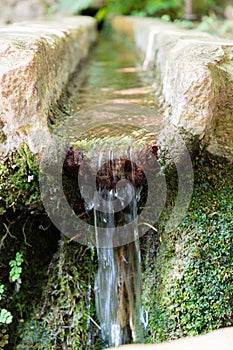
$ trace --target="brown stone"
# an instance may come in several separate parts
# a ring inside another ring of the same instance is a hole
[[[17,148],[23,142],[27,143],[33,153],[39,154],[45,146],[45,140],[49,139],[50,135],[47,123],[48,112],[51,107],[59,98],[70,76],[75,70],[77,66],[88,54],[90,46],[96,39],[96,25],[95,20],[89,17],[78,17],[60,18],[48,21],[43,20],[0,27],[0,103],[1,107],[0,114],[0,124],[1,128],[0,135],[0,156],[4,157],[7,153]]]
[[[154,65],[155,70],[157,90],[164,113],[164,129],[159,142],[162,152],[171,146],[165,143],[168,137],[174,129],[181,134],[191,150],[199,142],[205,144],[210,152],[233,161],[233,74],[232,66],[233,46],[231,41],[214,37],[206,33],[179,28],[173,24],[160,21],[155,19],[124,17],[115,17],[112,21],[114,29],[119,33],[124,33],[132,36],[144,61],[143,68],[148,69]]]
[[[227,328],[223,328],[216,331],[211,332],[207,334],[194,337],[189,337],[173,341],[160,344],[134,344],[122,346],[116,349],[129,350],[144,350],[142,349],[149,350],[188,350],[186,349],[193,350],[218,350],[221,348],[225,350],[231,350],[233,347],[233,327],[229,327]],[[113,350],[113,348],[108,349]]]

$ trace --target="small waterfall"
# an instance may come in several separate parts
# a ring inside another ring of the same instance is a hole
[[[107,346],[118,346],[124,344],[143,341],[143,330],[141,296],[141,263],[138,230],[136,219],[137,215],[137,206],[140,199],[140,194],[141,188],[136,186],[134,182],[134,165],[132,160],[116,159],[111,158],[111,153],[107,164],[105,164],[105,171],[99,174],[98,189],[98,194],[107,201],[108,209],[106,212],[94,211],[96,234],[96,243],[99,238],[99,227],[105,227],[105,239],[109,241],[106,243],[107,248],[99,247],[97,243],[98,265],[98,270],[95,283],[97,315],[101,324],[102,338]],[[134,238],[133,242],[127,244],[119,247],[114,247],[114,235],[119,234],[117,229],[120,225],[122,227],[121,234],[133,236]],[[128,202],[130,195],[132,198],[128,205],[122,210],[118,212],[114,212],[113,204],[117,197],[121,202]],[[126,224],[130,222],[136,222],[130,227],[133,232],[128,232],[129,228]],[[105,180],[113,174],[111,184]],[[124,181],[124,189],[116,185]],[[134,187],[133,196],[132,191],[132,185]]]
[[[65,200],[61,201],[65,207],[63,212],[72,208],[72,220],[61,222],[71,240],[76,240],[80,243],[96,247],[98,262],[98,268],[95,279],[95,298],[97,322],[100,326],[102,339],[105,347],[116,346],[131,343],[142,343],[144,332],[147,322],[142,306],[141,296],[142,284],[141,261],[139,239],[147,230],[144,224],[152,225],[158,218],[163,207],[166,194],[165,182],[160,173],[160,168],[157,162],[157,135],[161,127],[161,117],[157,110],[157,101],[146,69],[153,52],[154,33],[151,33],[146,57],[143,68],[138,67],[134,48],[119,42],[104,39],[93,57],[87,77],[76,98],[77,106],[77,114],[72,115],[62,126],[61,134],[67,136],[67,147],[63,169],[62,187],[69,207],[65,206]],[[89,285],[88,290],[88,309],[91,305]],[[87,345],[92,347],[90,330]],[[75,215],[79,218],[77,222]]]
[[[149,143],[152,134],[124,123],[124,118],[120,114],[122,125],[116,122],[111,125],[106,123],[103,128],[90,129],[92,140],[90,149],[79,149],[85,146],[83,141],[76,141],[75,148],[68,148],[64,165],[64,176],[63,189],[69,203],[76,213],[86,220],[87,232],[84,238],[96,247],[98,262],[98,267],[95,279],[95,298],[97,322],[101,330],[101,336],[105,347],[117,346],[133,343],[142,343],[147,321],[143,311],[141,298],[142,284],[140,245],[139,238],[147,231],[141,226],[145,224],[150,227],[163,206],[164,200],[164,178],[160,173],[160,169],[156,160],[157,148]],[[126,115],[129,119],[129,110],[126,108]],[[143,146],[147,140],[149,145]],[[117,111],[122,111],[119,105]]]

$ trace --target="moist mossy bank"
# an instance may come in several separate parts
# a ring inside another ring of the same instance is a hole
[[[206,152],[201,151],[194,160],[194,172],[195,178],[193,195],[187,215],[177,229],[165,234],[162,219],[159,225],[160,242],[156,239],[149,239],[148,254],[145,258],[144,285],[144,300],[145,306],[149,313],[148,341],[162,341],[179,338],[184,336],[205,333],[209,331],[233,324],[233,247],[232,243],[233,237],[233,165],[224,161],[211,157]],[[172,199],[176,197],[173,189],[169,191]]]
[[[18,150],[10,154],[1,165],[0,170],[1,195],[0,200],[0,214],[3,214],[10,210],[13,211],[23,211],[32,210],[41,206],[39,186],[39,166],[35,162],[34,157],[27,144],[21,144]]]

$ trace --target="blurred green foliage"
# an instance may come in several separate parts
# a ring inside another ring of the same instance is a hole
[[[96,17],[98,21],[102,20],[109,14],[116,14],[140,16],[155,16],[159,17],[165,14],[169,15],[172,20],[184,17],[186,0],[118,0],[120,1],[112,0],[104,0],[96,13]],[[219,14],[223,13],[223,9],[229,2],[226,0],[221,1],[219,0],[193,0],[193,11],[198,18],[200,18],[205,15],[209,15],[215,11]],[[67,11],[74,14],[87,9],[89,7],[94,6],[95,0],[59,0],[58,10]]]
[[[165,13],[168,13],[172,14],[177,15],[181,14],[182,6],[179,0],[170,0],[166,1],[160,0],[145,0],[141,1],[139,0],[133,1],[135,0],[118,1],[110,0],[106,0],[106,4],[109,11],[113,13],[118,13],[126,15],[130,14],[140,16],[146,16],[161,15]]]
[[[96,16],[98,20],[102,20],[107,14],[116,14],[129,15],[144,16],[161,15],[165,13],[169,13],[172,16],[182,15],[182,0],[169,0],[165,1],[161,0],[122,0],[118,1],[112,0],[103,0],[103,6],[99,8]],[[59,5],[58,10],[63,11],[65,10],[73,14],[81,11],[86,9],[93,4],[94,0],[59,0]]]
[[[93,0],[59,0],[58,3],[58,10],[61,11],[65,11],[67,10],[72,13],[76,13],[85,9],[88,8],[91,3],[93,3]]]

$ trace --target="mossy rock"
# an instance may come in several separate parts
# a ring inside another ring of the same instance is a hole
[[[40,202],[39,183],[38,184],[39,176],[39,168],[34,160],[34,156],[26,144],[22,144],[19,149],[10,155],[0,166],[0,186],[1,190],[0,205],[0,215],[4,213],[8,210],[26,210],[38,207]]]
[[[95,315],[93,288],[96,269],[96,258],[94,250],[88,248],[63,238],[60,242],[60,246],[51,263],[48,272],[49,276],[47,286],[44,290],[43,296],[40,304],[36,307],[32,315],[24,325],[18,328],[18,332],[21,333],[21,341],[16,348],[19,349],[68,349],[100,349],[99,330]]]
[[[14,348],[18,340],[16,329],[20,324],[22,328],[35,306],[41,299],[42,292],[46,285],[47,277],[46,272],[53,255],[57,249],[57,242],[59,238],[59,233],[51,223],[46,214],[42,211],[29,212],[9,211],[0,217],[0,265],[1,269],[0,284],[4,285],[4,293],[2,296],[0,309],[6,309],[13,315],[13,322],[9,325],[4,324],[0,326],[0,349],[10,349]],[[18,251],[22,254],[24,261],[22,264],[22,272],[19,280],[14,282],[9,280],[9,274],[10,270],[9,261],[14,260]],[[9,342],[9,346],[5,347],[2,345]]]
[[[187,215],[177,229],[165,234],[162,219],[159,226],[160,244],[153,250],[149,246],[145,264],[144,280],[144,304],[149,313],[149,327],[147,337],[148,342],[155,341],[159,342],[174,339],[185,336],[205,333],[209,331],[233,324],[233,253],[232,249],[233,229],[233,168],[232,164],[211,158],[203,150],[194,161],[194,171],[195,179],[193,197]],[[170,193],[171,197],[175,198],[175,193]]]

